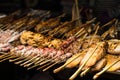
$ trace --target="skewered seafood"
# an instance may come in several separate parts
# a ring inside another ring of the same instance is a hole
[[[107,65],[105,67],[109,66],[112,62],[113,64],[113,61],[115,61],[119,59],[120,57],[120,56],[112,55],[107,54],[106,57],[107,61]],[[115,71],[120,69],[120,65],[119,67],[120,64],[120,61],[118,62],[113,66],[109,68],[111,69],[106,70],[109,71],[112,72],[110,71]]]
[[[112,40],[108,40],[108,47],[107,52],[111,54],[120,54],[120,40],[116,39],[110,39]]]
[[[65,68],[72,68],[77,66],[80,62],[82,58],[85,54],[85,51],[83,51],[77,54],[75,54],[65,62],[65,64],[54,70],[54,73],[56,73]]]
[[[98,71],[102,69],[107,63],[107,62],[106,58],[103,58],[97,62],[92,68],[89,68],[85,69],[84,67],[84,71],[79,75],[82,77],[86,75],[88,71]]]
[[[76,56],[81,55],[79,57],[74,60],[72,60],[72,62],[67,65],[66,68],[70,68],[77,67],[85,54],[86,51],[83,51],[79,54],[72,55],[74,56],[72,57],[69,59],[68,59],[66,63],[70,61],[68,60],[74,59]]]
[[[103,58],[97,62],[92,68],[92,71],[99,71],[100,70],[104,67],[106,67],[104,66],[108,63],[107,62],[106,58]]]
[[[88,51],[85,56],[83,58],[81,62],[80,65],[84,64],[84,62],[86,62],[87,61],[87,63],[85,65],[86,68],[88,68],[94,65],[94,64],[96,64],[97,61],[99,61],[102,57],[104,57],[106,53],[106,49],[105,49],[106,43],[105,42],[98,42],[97,45],[100,44],[100,46],[94,51],[94,54],[91,53],[91,51],[93,51],[93,50],[96,45],[96,44],[92,44],[91,47],[90,46]],[[89,57],[91,58],[88,60]],[[90,52],[89,51],[90,51]],[[92,55],[92,56],[91,55]],[[91,56],[91,57],[90,56]],[[88,61],[87,60],[88,60]]]
[[[95,65],[97,61],[101,59],[105,54],[105,49],[106,43],[104,42],[99,42],[95,44],[92,44],[88,49],[88,50],[83,58],[80,63],[80,67],[78,69],[69,79],[72,80],[80,73],[84,66],[84,68],[89,68]],[[99,55],[99,56],[98,57],[98,55]]]
[[[107,64],[106,65],[103,69],[104,70],[102,70],[96,74],[94,75],[93,79],[97,79],[100,75],[107,71],[115,71],[119,69],[120,69],[120,65],[119,67],[120,61],[120,57],[119,56],[111,55],[107,54],[109,55],[106,55],[107,60]]]

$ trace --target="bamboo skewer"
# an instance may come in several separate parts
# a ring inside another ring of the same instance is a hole
[[[85,30],[83,31],[78,35],[76,37],[78,38],[85,34],[85,33],[87,34],[89,33],[86,33],[86,31]]]
[[[9,62],[13,62],[23,59],[23,57],[18,57],[18,58],[10,60],[9,61]]]
[[[49,66],[43,69],[43,71],[46,71],[52,67],[60,62],[61,61],[58,61]]]
[[[16,56],[12,56],[8,57],[4,59],[0,60],[0,62],[2,62],[9,59],[18,57]]]
[[[14,63],[17,64],[19,64],[29,59],[26,58],[28,57],[32,54],[30,54],[25,57],[23,57],[24,55],[24,53],[22,57],[22,54],[19,58],[21,57],[23,59]]]
[[[57,33],[59,29],[71,24],[74,22],[75,22],[81,18],[78,18],[74,20],[66,23],[58,27],[54,32],[54,33],[51,34],[52,37]]]
[[[119,59],[115,61],[110,65],[107,67],[106,67],[101,71],[94,75],[93,79],[96,80],[99,76],[105,72],[110,68],[116,64],[120,61],[120,57]]]
[[[37,62],[34,64],[39,64],[47,59],[44,58],[42,59],[41,59]]]
[[[17,56],[12,54],[15,54],[13,53],[9,53],[2,55],[0,59],[2,59],[7,58],[13,56]]]
[[[26,56],[27,61],[21,64],[21,66],[22,66],[32,61],[36,56],[32,58],[31,59],[32,54],[28,54],[30,55]],[[23,59],[23,61],[24,61],[24,60]]]
[[[47,66],[52,64],[53,63],[50,63],[46,64],[36,69],[39,70]]]
[[[27,61],[19,65],[22,66],[23,66],[30,62],[32,62],[30,61],[34,58],[30,59],[32,58],[30,57],[25,58],[27,59]]]
[[[46,59],[41,59],[41,60],[35,63],[34,64],[34,65],[26,69],[28,69],[29,70],[38,66],[39,66],[41,62],[45,60]]]
[[[30,63],[25,66],[26,67],[28,67],[33,64],[37,62],[39,59],[38,58],[36,59]]]
[[[23,62],[28,60],[29,59],[25,58],[23,60],[16,62],[15,63],[15,64],[19,64],[23,63]]]
[[[79,33],[85,29],[84,27],[89,25],[94,21],[95,21],[96,18],[91,19],[93,20],[88,21],[84,24],[80,26],[80,27],[83,29],[79,31],[74,35],[77,36],[79,34],[81,34]]]
[[[68,62],[58,68],[53,71],[55,73],[56,73],[63,69],[69,64],[76,59],[82,54],[80,53],[78,53],[79,55],[72,59]]]
[[[7,25],[2,25],[2,23],[0,27],[3,31],[4,29],[6,26]]]
[[[99,28],[99,23],[97,23],[96,26],[97,27],[95,32],[90,41],[90,42],[89,44],[90,46],[93,41],[93,39],[97,33]]]
[[[81,56],[81,53],[78,53],[79,55],[72,59],[71,60],[60,67],[54,70],[53,72],[56,73],[63,69],[69,64],[80,56]],[[83,37],[84,38],[80,41],[84,40],[87,35],[87,32]]]
[[[6,54],[8,53],[0,52],[0,57]]]
[[[78,4],[78,0],[75,0],[76,13],[77,17],[80,17],[80,13]],[[81,21],[79,19],[77,22],[78,26],[82,25],[81,24]]]
[[[27,70],[29,70],[38,66],[39,66],[39,64],[35,64],[32,66],[27,68]]]
[[[87,36],[89,34],[88,33],[84,34],[84,35],[80,41],[82,42]],[[80,48],[82,45],[83,44],[80,44]]]
[[[51,61],[52,60],[47,60],[42,62],[41,61],[40,65],[46,64],[47,63]]]
[[[77,36],[82,30],[83,32],[84,28],[82,28],[74,35]]]
[[[83,28],[89,25],[97,19],[95,18],[91,19],[91,20],[86,22],[86,23],[81,25],[80,27]]]
[[[33,62],[39,55],[36,56],[32,58],[33,59],[28,60],[24,66],[24,67],[28,67],[31,62],[32,64],[32,60]]]
[[[9,58],[10,54],[11,53],[7,53],[7,54],[0,55],[0,59],[1,59],[8,56]]]
[[[104,27],[109,25],[116,21],[116,19],[114,19],[110,21],[102,26],[101,27],[100,29],[103,29]]]
[[[99,23],[96,24],[97,27],[95,32],[90,41],[89,45],[87,46],[91,45],[91,44],[93,41],[94,36],[97,34],[99,27]],[[88,68],[79,75],[82,77],[92,68],[90,67]]]
[[[50,22],[46,24],[48,24],[55,20],[56,19],[60,19],[60,18],[65,16],[65,13],[63,13],[63,14],[57,17],[52,20],[48,21]],[[44,33],[50,31],[52,29],[47,29],[42,31],[39,33]],[[58,26],[57,24],[56,28]]]
[[[88,58],[77,70],[69,79],[70,80],[72,80],[77,77],[77,76],[81,71],[82,69],[86,64],[90,58],[95,52],[98,47],[99,47],[100,43],[94,48],[94,49],[92,53]]]
[[[91,68],[88,68],[84,70],[80,75],[81,77],[85,76],[87,72],[89,72]]]

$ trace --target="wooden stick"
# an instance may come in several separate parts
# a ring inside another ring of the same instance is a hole
[[[41,60],[35,63],[34,64],[34,65],[26,69],[28,69],[29,70],[38,66],[39,66],[41,62],[45,60],[46,59],[41,59]]]
[[[30,59],[24,63],[24,67],[27,67],[28,63],[32,62],[32,61],[38,57],[39,55],[36,56]]]
[[[29,63],[31,59],[29,58],[25,58],[28,60],[23,63],[19,65],[21,66],[25,66],[28,62]]]
[[[47,32],[51,30],[52,29],[47,29],[45,30],[44,30],[40,32],[41,34]]]
[[[112,30],[114,29],[114,26],[111,27],[101,35],[102,39],[105,39],[107,36],[111,31]]]
[[[18,57],[16,56],[12,56],[8,57],[4,59],[0,60],[0,62],[2,62],[9,59]]]
[[[84,27],[90,25],[94,21],[96,20],[96,18],[93,18],[92,20],[88,21],[84,24],[81,25],[80,27],[84,29],[86,29]],[[79,31],[74,35],[77,36],[81,31]],[[84,31],[82,30],[82,31]]]
[[[38,55],[34,57],[30,57],[33,55],[28,56],[26,57],[28,60],[20,65],[23,66],[24,64],[24,66],[33,60],[39,56],[40,55]]]
[[[84,28],[82,28],[74,35],[76,36],[80,33],[81,33],[82,30],[83,32]]]
[[[24,55],[24,53],[22,57],[22,55],[19,57],[24,58],[22,60],[15,62],[15,64],[19,64],[29,59],[26,57],[28,57],[32,54],[26,55],[28,56],[23,57]]]
[[[58,61],[49,66],[42,70],[44,71],[42,72],[46,71],[52,67],[60,62],[61,61]]]
[[[36,69],[39,70],[53,63],[51,62],[49,63],[48,63]]]
[[[36,67],[40,65],[41,64],[35,64],[32,66],[27,68],[27,70],[29,70]]]
[[[1,59],[4,58],[12,56],[16,56],[15,53],[8,52],[8,53],[1,56]]]
[[[92,53],[88,58],[78,69],[69,79],[70,80],[72,80],[77,77],[77,76],[81,71],[82,69],[86,64],[90,58],[95,52],[98,47],[99,47],[100,43],[94,48],[94,49]]]
[[[80,53],[78,53],[79,55],[72,59],[68,62],[58,68],[53,71],[55,73],[56,73],[62,70],[69,64],[76,59],[82,54]]]
[[[20,64],[28,59],[25,59],[27,58],[24,59],[13,63],[16,64]]]
[[[95,27],[97,27],[95,32],[90,41],[89,45],[91,45],[91,43],[92,43],[94,38],[98,31],[100,22],[99,24],[98,22]]]
[[[75,0],[75,4],[76,12],[77,17],[80,18],[80,12],[79,14],[80,10],[79,12],[78,0]],[[77,23],[78,25],[79,27],[81,25],[81,21],[79,19]]]
[[[37,62],[39,59],[37,57],[35,60],[23,67],[28,67],[33,64]]]
[[[0,60],[1,59],[12,56],[12,53],[6,53],[8,54],[4,54],[0,56]]]
[[[3,56],[10,55],[10,53],[8,53],[0,52],[0,58]]]
[[[78,35],[76,37],[78,38],[85,34],[86,34],[86,31],[85,30],[83,31]],[[87,34],[88,34],[89,33],[87,33]]]
[[[40,60],[39,56],[40,58],[40,55],[35,56],[32,60],[31,58],[31,62],[27,64],[26,65],[27,68],[30,64],[35,63]],[[27,67],[27,65],[28,65],[28,66]]]
[[[51,61],[52,60],[47,59],[49,60],[46,60],[40,63],[40,65],[46,64],[47,63]]]
[[[14,63],[15,64],[21,64],[23,62],[29,60],[26,58],[22,60]]]
[[[107,26],[111,24],[115,21],[117,20],[115,19],[112,20],[100,27],[102,28],[99,29],[103,29],[106,25]]]
[[[91,68],[88,68],[84,70],[80,75],[81,77],[85,76],[88,71],[90,71]]]
[[[47,59],[44,58],[42,59],[41,59],[37,62],[34,64],[39,64],[45,60]]]
[[[23,57],[18,57],[18,58],[10,60],[8,61],[11,62],[15,62],[15,61],[23,59]]]
[[[83,24],[79,27],[83,28],[89,25],[97,19],[95,18],[92,19],[88,21],[84,24]]]
[[[118,64],[116,63],[120,61],[120,59],[117,60],[112,63],[112,64],[107,67],[106,67],[101,71],[94,75],[93,78],[95,80],[102,74],[108,70],[110,68],[116,64]]]

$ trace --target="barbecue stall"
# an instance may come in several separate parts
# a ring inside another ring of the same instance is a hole
[[[82,15],[78,14],[78,12],[82,12],[83,8],[78,9],[77,3],[75,3],[76,8],[73,7],[72,14],[72,15],[68,14],[64,12],[58,12],[51,10],[26,9],[22,10],[16,10],[10,14],[4,15],[1,14],[0,23],[0,61],[1,69],[3,73],[3,74],[0,75],[5,75],[5,73],[14,73],[8,76],[13,76],[9,78],[22,80],[23,76],[25,80],[32,80],[36,79],[39,80],[42,78],[40,77],[45,77],[44,74],[49,76],[45,79],[56,80],[80,80],[78,79],[85,80],[99,80],[103,79],[112,80],[119,80],[120,78],[120,44],[120,39],[119,41],[120,34],[119,32],[120,22],[118,19],[114,18],[106,23],[105,24],[101,24],[97,19],[97,17],[87,17],[86,21],[82,20],[84,19]],[[4,68],[9,71],[8,72],[4,72]],[[37,73],[42,73],[38,75],[34,75]],[[10,71],[7,67],[11,67]],[[7,78],[3,77],[1,77],[5,79]]]

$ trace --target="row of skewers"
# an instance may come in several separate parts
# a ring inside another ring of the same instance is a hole
[[[26,47],[22,45],[23,46],[19,46],[12,49],[10,54],[3,55],[1,58],[2,58],[2,62],[4,60],[11,59],[8,61],[13,62],[15,62],[15,64],[19,64],[21,66],[28,67],[26,68],[31,69],[35,67],[39,67],[36,69],[38,70],[42,68],[43,68],[43,71],[45,71],[54,65],[59,63],[63,61],[63,60],[67,60],[66,63],[62,66],[54,70],[54,73],[56,73],[65,68],[70,68],[70,69],[74,67],[78,67],[79,64],[80,68],[83,64],[85,65],[81,68],[83,72],[81,74],[82,77],[84,75],[90,70],[94,71],[95,70],[99,71],[100,70],[104,67],[106,68],[104,69],[110,69],[107,71],[115,71],[120,69],[119,63],[120,65],[119,58],[119,47],[120,41],[118,40],[111,40],[106,42],[102,41],[102,42],[100,41],[96,43],[92,43],[89,48],[84,49],[80,51],[79,52],[78,54],[66,53],[63,54],[63,51],[57,50],[56,50],[53,48],[33,48],[32,46],[28,46]],[[100,74],[93,78],[96,79],[101,73],[100,71]],[[106,46],[108,43],[108,48],[106,48]],[[69,57],[72,55],[73,55],[70,59]],[[69,58],[68,61],[67,58]],[[114,66],[111,65],[115,64],[114,65]],[[103,70],[102,73],[104,70],[103,68]],[[108,53],[110,54],[107,54]],[[118,55],[115,55],[116,54]],[[114,61],[116,62],[113,62]],[[111,66],[113,67],[110,67]]]
[[[95,18],[91,20],[86,22],[86,23],[79,26],[77,26],[73,23],[80,19],[78,19],[71,21],[61,22],[60,19],[64,16],[63,14],[59,16],[52,19],[50,19],[43,21],[37,21],[38,24],[30,25],[35,26],[35,31],[40,33],[36,33],[29,31],[25,31],[20,34],[20,38],[19,38],[22,45],[15,46],[11,47],[9,52],[0,56],[0,62],[7,60],[16,64],[18,64],[21,66],[27,67],[27,69],[31,69],[37,67],[37,70],[43,69],[43,71],[45,71],[57,64],[62,63],[60,62],[65,62],[65,64],[54,70],[54,74],[64,69],[65,68],[70,68],[70,69],[75,67],[79,69],[68,79],[73,80],[80,72],[82,77],[83,76],[89,71],[96,71],[94,70],[101,71],[92,78],[97,79],[103,72],[108,71],[115,71],[120,69],[120,60],[119,56],[120,54],[119,47],[120,41],[117,39],[112,40],[113,37],[114,39],[117,35],[117,30],[116,26],[118,20],[114,19],[106,24],[99,28],[99,23],[97,23],[93,25],[93,23],[95,20]],[[107,31],[104,32],[99,34],[99,30],[101,30],[106,26],[110,26]],[[15,29],[15,31],[19,30],[20,26],[19,28]],[[13,25],[10,29],[14,29]],[[26,28],[25,26],[24,30],[28,29],[28,27]],[[3,31],[7,30],[3,28],[5,27],[0,28],[5,30]],[[23,28],[23,25],[20,27]],[[75,27],[72,27],[72,26],[76,26]],[[20,30],[21,31],[24,29]]]
[[[67,60],[65,64],[54,70],[54,73],[56,73],[60,71],[65,68],[69,68],[71,69],[75,67],[78,67],[77,71],[68,79],[72,80],[79,74],[81,75],[79,76],[84,76],[87,72],[92,71],[101,71],[97,73],[93,78],[93,79],[97,79],[100,75],[106,71],[115,71],[120,69],[120,65],[119,67],[120,61],[119,54],[115,55],[118,51],[119,53],[119,41],[111,40],[110,42],[108,41],[106,42],[102,41],[94,43],[93,43],[87,48],[77,54],[73,55],[72,57]],[[117,45],[115,47],[114,41],[116,43],[117,41]],[[108,49],[107,47],[108,44]],[[112,45],[111,43],[112,41]]]
[[[38,22],[43,20],[44,19],[48,19],[46,18],[50,17],[50,13],[49,11],[33,10],[27,10],[24,12],[20,10],[19,10],[17,11],[16,11],[9,15],[1,18],[0,21],[0,52],[3,53],[1,52],[6,52],[8,51],[13,47],[11,43],[12,43],[17,40],[19,40],[20,35],[26,30],[29,30],[35,27]]]

